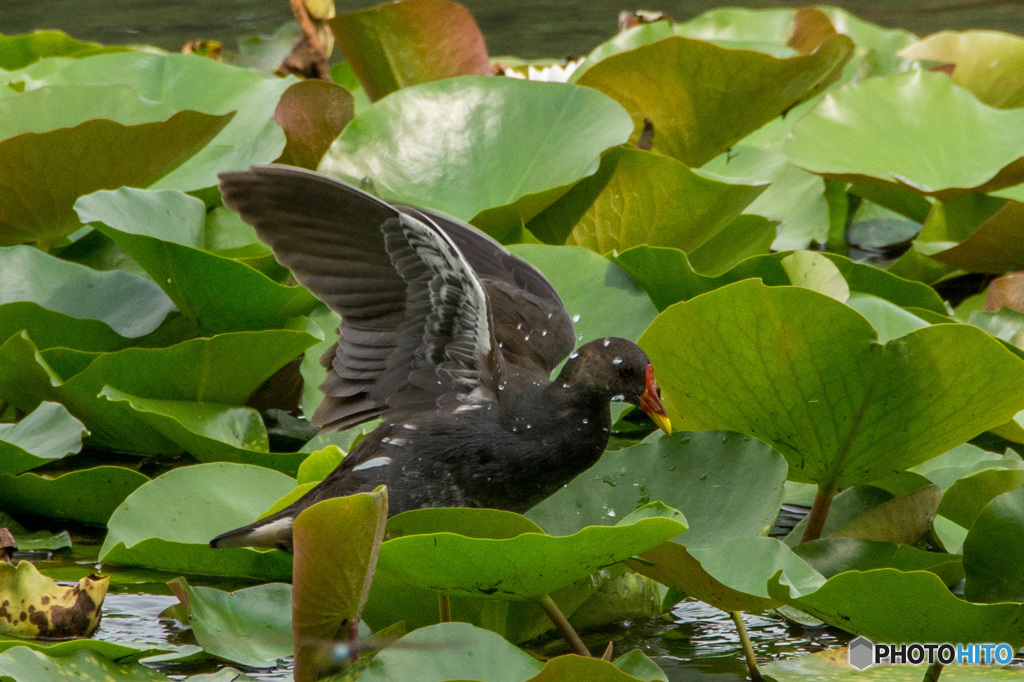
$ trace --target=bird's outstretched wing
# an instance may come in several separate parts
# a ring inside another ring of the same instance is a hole
[[[482,401],[492,399],[508,362],[534,364],[550,371],[573,346],[572,326],[557,295],[540,273],[473,228],[444,217],[404,207],[394,207],[351,186],[305,170],[283,166],[266,166],[220,176],[225,205],[238,211],[303,285],[342,317],[338,341],[321,360],[329,372],[321,387],[325,396],[312,421],[328,429],[345,429],[381,415],[394,419],[452,401]],[[537,329],[540,350],[531,350],[529,329],[542,318],[548,326]],[[505,297],[527,312],[506,311]],[[492,297],[502,306],[497,312]]]

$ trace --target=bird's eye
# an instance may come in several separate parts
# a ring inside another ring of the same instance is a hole
[[[619,365],[618,370],[620,377],[625,379],[633,377],[635,375],[635,371],[633,367],[628,365],[622,364],[624,365]]]

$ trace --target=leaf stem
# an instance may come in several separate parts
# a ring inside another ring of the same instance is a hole
[[[353,617],[347,622],[348,636],[348,646],[350,654],[350,660],[354,662],[360,658],[359,620],[357,617]]]
[[[763,678],[758,668],[756,657],[740,611],[731,611],[730,615],[736,627],[743,649],[750,677],[753,682],[762,682]]]
[[[938,681],[944,667],[942,664],[937,661],[929,665],[922,682],[936,682]]]
[[[819,485],[818,490],[800,541],[802,543],[820,539],[834,495],[834,491],[830,488]]]
[[[451,607],[450,596],[443,594],[438,594],[439,622],[444,623],[451,622],[452,619],[451,614]]]
[[[545,595],[539,599],[540,604],[561,635],[573,652],[579,655],[587,657],[591,657],[590,653],[559,607],[549,595]]]

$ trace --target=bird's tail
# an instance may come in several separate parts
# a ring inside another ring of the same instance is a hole
[[[248,525],[228,531],[219,535],[210,541],[210,546],[216,548],[249,547],[256,547],[277,548],[292,552],[292,526],[297,512],[289,508]]]

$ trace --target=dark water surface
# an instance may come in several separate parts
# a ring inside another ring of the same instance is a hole
[[[257,33],[269,34],[292,17],[287,0],[0,0],[0,33],[19,33],[44,28],[60,28],[76,37],[106,43],[148,43],[175,50],[188,41],[199,38],[222,40],[229,47],[237,37]],[[618,12],[623,9],[661,9],[677,20],[688,19],[716,6],[738,6],[758,8],[801,6],[796,0],[736,0],[730,3],[711,0],[513,0],[462,0],[480,22],[492,54],[531,57],[555,57],[583,54],[615,32]],[[1024,35],[1024,3],[1019,0],[840,0],[828,4],[840,6],[867,20],[887,26],[905,28],[922,36],[943,29],[989,28]],[[378,4],[373,0],[335,0],[339,12]]]

